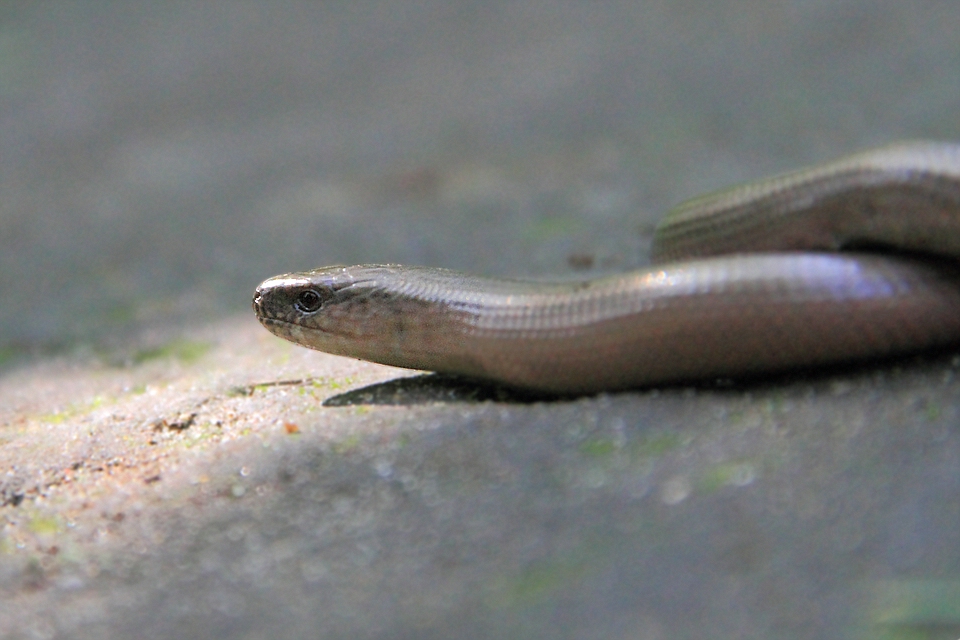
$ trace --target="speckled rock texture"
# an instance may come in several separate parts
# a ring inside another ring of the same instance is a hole
[[[500,275],[578,277],[626,269],[646,262],[652,225],[669,206],[704,191],[902,138],[960,139],[960,5],[943,1],[737,3],[394,0],[354,3],[27,3],[0,8],[0,478],[0,638],[747,638],[956,639],[960,631],[960,352],[949,352],[765,380],[725,381],[557,401],[329,356],[285,344],[259,327],[248,307],[254,286],[269,275],[334,263],[403,262]]]

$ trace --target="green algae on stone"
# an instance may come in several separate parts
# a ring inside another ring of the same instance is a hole
[[[954,579],[912,579],[880,581],[867,589],[872,593],[868,618],[869,638],[883,640],[933,640],[943,638],[954,639],[960,637],[960,578]]]
[[[496,599],[501,606],[528,606],[543,600],[556,591],[569,587],[577,582],[589,572],[590,564],[583,558],[566,558],[562,559],[549,559],[533,563],[524,569],[514,578],[504,581]]]
[[[36,418],[40,421],[51,424],[60,424],[77,417],[84,415],[101,407],[107,400],[104,396],[98,395],[88,401],[80,403],[74,403],[70,405],[65,409],[46,414],[41,415]]]
[[[677,434],[671,433],[662,433],[658,434],[653,434],[636,442],[631,448],[632,452],[639,457],[657,457],[684,446],[686,443],[682,437]]]
[[[724,487],[730,486],[741,487],[750,484],[756,476],[755,466],[748,462],[727,462],[707,467],[696,480],[696,488],[703,493],[712,493]]]
[[[58,517],[50,515],[37,515],[26,520],[26,529],[32,533],[40,535],[49,535],[58,534],[62,532],[64,528],[62,522]]]
[[[598,457],[606,456],[612,454],[620,448],[614,440],[609,438],[601,438],[591,438],[581,443],[579,447],[579,451],[587,456]]]
[[[208,352],[214,346],[208,342],[180,339],[176,339],[160,347],[144,349],[136,352],[132,358],[133,364],[142,364],[149,361],[168,358],[188,363],[192,363],[198,360]]]

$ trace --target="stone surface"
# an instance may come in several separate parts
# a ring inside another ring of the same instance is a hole
[[[903,137],[959,138],[960,8],[949,2],[749,2],[717,6],[675,1],[584,3],[538,0],[397,2],[24,5],[0,11],[0,292],[0,636],[7,637],[654,638],[955,638],[960,636],[960,363],[952,352],[750,383],[718,383],[553,401],[308,352],[273,338],[257,325],[248,307],[253,287],[266,276],[336,262],[408,262],[511,275],[587,276],[643,264],[651,226],[671,203],[713,188]]]

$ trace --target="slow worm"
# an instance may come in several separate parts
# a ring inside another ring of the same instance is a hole
[[[717,377],[734,377],[888,356],[960,343],[960,265],[960,195],[960,144],[923,142],[898,144],[697,198],[669,211],[656,231],[652,253],[654,266],[624,274],[574,283],[543,283],[484,278],[441,269],[387,265],[336,266],[268,278],[257,289],[252,304],[261,323],[274,334],[312,349],[402,367],[451,373],[550,393],[579,394]]]

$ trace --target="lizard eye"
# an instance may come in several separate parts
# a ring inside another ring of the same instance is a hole
[[[322,305],[322,299],[319,293],[313,289],[308,289],[297,295],[294,305],[299,312],[306,313],[313,313],[320,309]]]

